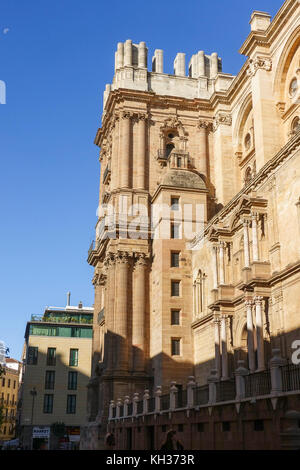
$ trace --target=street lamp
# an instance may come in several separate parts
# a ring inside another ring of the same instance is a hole
[[[30,393],[32,397],[32,403],[31,420],[31,431],[32,435],[31,440],[31,449],[33,449],[33,420],[34,406],[35,398],[37,394],[36,388],[34,386],[32,390],[30,390]]]

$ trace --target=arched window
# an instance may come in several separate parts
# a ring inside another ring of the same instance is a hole
[[[166,157],[168,158],[171,153],[172,152],[174,148],[174,144],[170,143],[169,142],[166,146]]]
[[[249,132],[248,132],[246,136],[244,141],[245,149],[248,150],[250,149],[251,145],[251,136]]]
[[[294,118],[292,122],[291,129],[291,134],[294,135],[298,132],[299,132],[300,128],[300,120],[298,116]]]
[[[291,82],[289,88],[289,95],[291,99],[295,97],[298,89],[298,83],[296,78],[294,78]]]
[[[251,167],[247,167],[246,172],[245,170],[245,175],[244,182],[245,180],[245,185],[249,184],[252,178],[252,174]]]

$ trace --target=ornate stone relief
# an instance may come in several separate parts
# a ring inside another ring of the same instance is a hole
[[[272,69],[272,61],[270,58],[266,57],[257,57],[254,59],[250,59],[249,64],[249,66],[247,70],[247,75],[251,77],[253,77],[256,73],[258,69],[262,69],[266,71],[271,71]]]

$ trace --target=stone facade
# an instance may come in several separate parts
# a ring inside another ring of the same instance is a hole
[[[105,88],[102,126],[94,142],[101,148],[100,159],[101,164],[99,218],[96,227],[96,241],[89,251],[88,262],[94,266],[95,306],[92,377],[89,388],[89,429],[106,429],[109,403],[145,390],[168,389],[172,381],[182,388],[188,376],[193,376],[198,386],[205,385],[213,368],[216,380],[227,381],[235,376],[241,360],[251,375],[268,369],[272,349],[279,348],[284,359],[291,359],[294,340],[300,339],[299,305],[300,271],[299,125],[300,4],[295,0],[287,0],[272,21],[268,14],[256,10],[250,18],[251,32],[239,51],[248,58],[237,76],[222,73],[221,61],[215,53],[208,57],[201,51],[192,56],[189,66],[189,76],[185,76],[185,54],[179,53],[174,62],[174,75],[163,74],[163,52],[156,49],[152,62],[152,72],[147,71],[147,49],[145,43],[135,45],[129,40],[118,44],[113,82]],[[99,448],[103,445],[100,432],[89,448]]]

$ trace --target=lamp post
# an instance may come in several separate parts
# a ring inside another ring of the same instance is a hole
[[[34,386],[32,390],[30,390],[30,393],[32,397],[32,402],[31,419],[31,434],[32,432],[31,441],[31,449],[33,449],[33,420],[34,406],[35,398],[37,394],[36,388]]]

